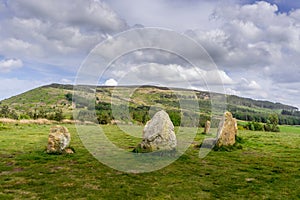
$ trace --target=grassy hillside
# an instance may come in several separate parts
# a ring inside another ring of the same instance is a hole
[[[162,87],[147,86],[135,87],[108,87],[103,86],[99,87],[89,87],[91,94],[84,95],[94,95],[93,92],[96,91],[94,98],[88,98],[85,96],[75,96],[76,106],[82,110],[82,116],[86,117],[91,114],[87,113],[96,107],[98,120],[108,124],[113,117],[111,111],[111,106],[128,106],[131,114],[131,119],[125,118],[120,120],[144,123],[150,117],[147,113],[151,110],[159,107],[165,109],[174,118],[179,118],[183,114],[189,115],[192,119],[194,114],[199,115],[202,126],[204,121],[210,117],[211,113],[211,104],[210,93],[206,92],[172,88],[172,90]],[[16,114],[7,117],[22,118],[54,118],[58,112],[62,112],[64,118],[72,118],[72,113],[73,85],[68,85],[53,84],[46,86],[40,87],[16,96],[7,99],[0,102],[0,106],[8,106],[10,111]],[[234,117],[242,120],[251,121],[266,122],[270,113],[277,113],[279,116],[279,123],[293,125],[300,124],[300,113],[295,107],[282,104],[265,101],[259,101],[251,99],[234,96],[227,96],[227,109],[233,113]],[[193,103],[198,102],[200,108],[195,113],[191,113]],[[187,107],[183,108],[180,104],[183,104]],[[181,114],[179,108],[183,109]],[[96,99],[92,102],[90,99]]]
[[[65,97],[66,94],[72,92],[72,90],[70,90],[63,88],[59,88],[48,86],[44,87],[40,87],[16,96],[12,97],[1,102],[2,104],[6,104],[15,109],[21,112],[29,109],[36,106],[42,106],[49,107],[57,105],[61,105],[62,106],[68,103],[68,102]]]

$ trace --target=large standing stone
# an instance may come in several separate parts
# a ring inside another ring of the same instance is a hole
[[[69,132],[67,128],[63,126],[54,126],[50,128],[50,133],[49,133],[47,149],[47,153],[62,153],[69,144],[71,139],[70,133]]]
[[[177,143],[176,136],[174,130],[174,126],[168,115],[165,111],[161,110],[155,114],[151,120],[147,122],[144,128],[143,133],[143,140],[138,146],[135,150],[137,152],[150,152],[154,151],[161,150],[171,151],[176,149]]]
[[[225,112],[221,122],[220,122],[218,130],[218,140],[216,144],[217,147],[226,146],[235,144],[235,140],[237,133],[237,122],[235,118],[233,118],[231,113],[229,112]]]
[[[210,121],[206,121],[204,130],[204,134],[209,134],[211,124]]]

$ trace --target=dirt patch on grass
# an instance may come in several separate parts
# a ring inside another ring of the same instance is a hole
[[[9,154],[0,154],[0,158],[13,158],[14,156],[15,155]]]
[[[20,172],[24,170],[24,168],[14,168],[10,171],[2,171],[0,174],[1,175],[8,175],[14,173]]]

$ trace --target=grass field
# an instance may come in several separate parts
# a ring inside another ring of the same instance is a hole
[[[218,199],[300,199],[300,127],[281,127],[281,133],[275,133],[244,131],[239,131],[239,135],[244,139],[243,148],[232,152],[212,151],[203,159],[198,158],[199,150],[192,145],[176,162],[160,170],[148,173],[134,174],[117,171],[102,164],[85,149],[80,140],[73,125],[66,125],[72,134],[71,146],[75,149],[76,153],[71,155],[49,155],[44,153],[50,125],[0,125],[0,199]],[[115,126],[102,126],[106,131],[111,133],[110,137],[116,143],[126,148],[137,144],[140,139],[129,139]],[[200,144],[204,136],[200,134],[200,130],[195,140],[195,144]]]

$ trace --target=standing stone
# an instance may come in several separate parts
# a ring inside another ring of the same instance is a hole
[[[205,124],[204,133],[205,134],[209,134],[211,124],[210,121],[207,120]]]
[[[134,151],[137,152],[150,152],[159,150],[163,150],[170,151],[175,150],[177,145],[177,141],[176,136],[174,130],[174,126],[168,115],[165,111],[161,110],[155,114],[151,120],[147,122],[144,128],[143,133],[143,140]]]
[[[218,140],[216,144],[217,147],[226,146],[235,144],[235,140],[237,133],[237,122],[235,118],[233,118],[231,113],[229,112],[225,112],[221,122],[220,122],[218,130]]]
[[[67,128],[63,126],[54,126],[50,128],[50,133],[49,133],[47,149],[47,153],[62,153],[69,144],[71,139],[70,133],[69,132]]]

